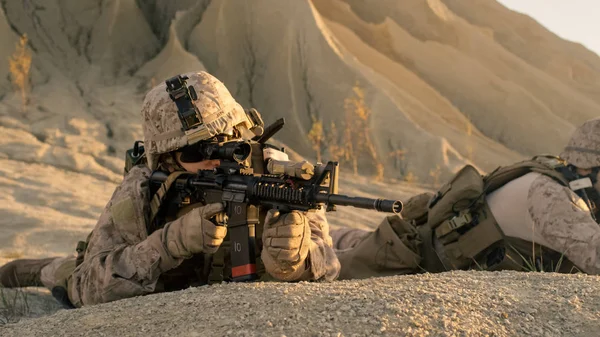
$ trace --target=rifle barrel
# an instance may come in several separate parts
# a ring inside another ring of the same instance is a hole
[[[334,194],[317,194],[317,201],[335,205],[346,206],[351,206],[359,208],[376,210],[380,212],[385,212],[398,214],[402,211],[403,205],[401,201],[397,200],[384,199],[380,198],[376,199],[360,197],[352,197],[344,195]]]

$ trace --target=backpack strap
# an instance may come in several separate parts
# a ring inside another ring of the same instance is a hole
[[[559,169],[566,166],[566,162],[559,157],[547,155],[539,155],[541,156],[536,156],[531,159],[519,162],[512,165],[504,166],[499,167],[484,177],[484,193],[489,194],[509,182],[531,172],[536,172],[550,177],[565,186],[568,186],[568,181],[560,171],[559,173]]]
[[[213,284],[217,284],[223,282],[226,278],[225,272],[226,270],[226,256],[230,251],[230,240],[228,234],[225,239],[220,246],[217,251],[213,254],[205,254],[205,263],[210,262],[210,269],[207,281],[209,285]]]

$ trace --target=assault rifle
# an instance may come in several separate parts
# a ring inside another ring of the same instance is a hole
[[[220,166],[213,170],[202,170],[195,173],[180,173],[171,184],[169,196],[165,202],[175,209],[198,202],[209,203],[224,203],[226,216],[216,220],[218,224],[227,226],[231,245],[232,281],[247,281],[256,279],[256,252],[255,227],[259,222],[259,209],[263,207],[277,209],[284,212],[295,210],[306,211],[322,209],[333,212],[337,206],[353,206],[359,208],[376,210],[381,212],[400,213],[403,205],[399,200],[377,199],[349,196],[338,194],[339,164],[335,162],[313,165],[307,162],[292,162],[282,158],[279,149],[265,142],[273,132],[271,125],[262,137],[247,141],[233,141],[221,143],[204,143],[197,150],[202,153],[204,158],[220,159]],[[156,171],[151,174],[150,182],[156,185],[164,183],[169,178],[166,172]],[[284,125],[281,119],[279,129]]]

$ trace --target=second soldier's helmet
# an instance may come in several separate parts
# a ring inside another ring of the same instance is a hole
[[[600,166],[600,118],[596,118],[587,121],[575,130],[568,144],[560,155],[561,158],[565,159],[568,163],[584,169],[594,168]]]
[[[262,132],[262,121],[255,109],[248,113],[235,100],[223,83],[213,76],[201,70],[201,72],[189,73],[176,76],[158,85],[149,91],[144,99],[141,112],[143,120],[144,146],[149,168],[153,170],[157,168],[159,158],[161,154],[177,150],[189,145],[221,135],[233,135],[235,131],[242,132],[252,130],[256,132]]]

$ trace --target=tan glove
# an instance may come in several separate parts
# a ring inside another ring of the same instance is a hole
[[[223,211],[223,205],[220,203],[213,203],[192,210],[183,216],[172,222],[168,226],[166,235],[164,241],[169,253],[175,258],[188,258],[197,253],[206,253],[211,254],[216,252],[226,235],[227,231],[226,226],[217,226],[208,219]]]
[[[263,241],[263,248],[261,253],[261,257],[268,273],[279,280],[288,281],[297,280],[306,269],[305,264],[309,251],[311,240],[311,232],[308,220],[305,215],[298,211],[282,214],[278,211],[274,210],[269,210],[265,219],[265,223],[262,237]]]

